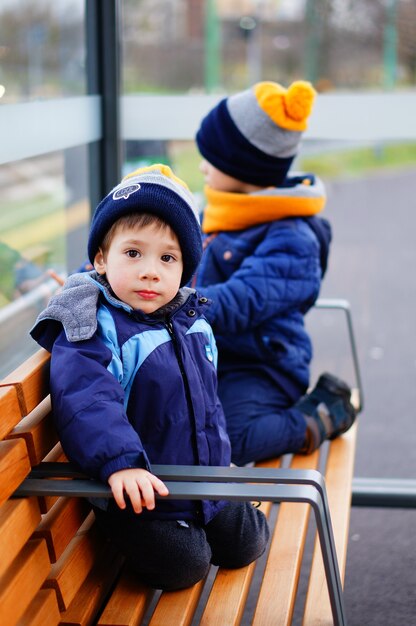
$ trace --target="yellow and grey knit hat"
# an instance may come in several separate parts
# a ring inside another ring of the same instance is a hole
[[[302,134],[306,130],[316,93],[311,84],[305,81],[295,81],[287,89],[275,82],[259,82],[250,89],[236,94],[222,100],[204,117],[196,136],[196,141],[201,155],[215,167],[225,173],[239,180],[259,186],[280,186],[284,181],[297,151]]]
[[[91,223],[88,244],[88,253],[91,264],[105,235],[114,223],[122,216],[133,213],[149,213],[157,216],[170,225],[178,238],[183,257],[183,271],[181,285],[187,284],[196,270],[202,254],[202,241],[198,205],[193,195],[185,183],[175,175],[168,166],[161,164],[157,164],[146,167],[140,168],[125,177],[98,205],[93,215]]]

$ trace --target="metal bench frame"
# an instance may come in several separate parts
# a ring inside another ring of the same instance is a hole
[[[313,470],[247,468],[229,467],[209,467],[154,465],[151,471],[165,482],[169,490],[168,499],[197,499],[283,502],[308,503],[313,508],[322,553],[334,625],[339,626],[346,626],[346,620],[342,588],[324,479],[320,472]],[[88,479],[77,471],[68,463],[48,463],[44,462],[35,467],[14,493],[14,497],[35,496],[56,496],[110,498],[112,494],[110,487],[100,482]],[[60,480],[63,478],[70,478],[73,480]]]

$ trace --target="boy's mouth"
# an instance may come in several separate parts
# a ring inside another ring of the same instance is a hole
[[[153,299],[159,295],[157,292],[146,290],[141,290],[136,292],[141,298],[149,300]]]

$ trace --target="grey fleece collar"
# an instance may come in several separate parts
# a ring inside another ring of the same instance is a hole
[[[40,313],[36,321],[36,325],[40,322],[46,320],[54,320],[62,323],[68,342],[74,342],[88,339],[93,336],[97,328],[97,303],[100,292],[100,289],[97,283],[91,279],[91,273],[79,273],[68,276],[62,291],[52,297],[46,309]]]

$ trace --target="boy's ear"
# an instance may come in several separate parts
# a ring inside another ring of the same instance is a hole
[[[100,247],[94,258],[94,267],[98,274],[103,275],[106,273],[106,264],[104,259],[104,255]]]

